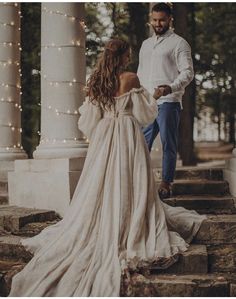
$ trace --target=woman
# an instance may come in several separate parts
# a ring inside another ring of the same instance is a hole
[[[154,263],[160,267],[167,267],[176,261],[179,253],[187,250],[188,243],[197,232],[205,216],[200,216],[194,211],[189,211],[182,208],[173,208],[161,202],[157,194],[148,149],[140,127],[153,122],[157,113],[156,100],[142,88],[136,75],[123,71],[129,59],[130,48],[127,42],[115,39],[108,42],[102,55],[88,83],[88,97],[80,109],[79,127],[89,139],[90,143],[82,174],[76,189],[71,203],[64,217],[60,222],[45,229],[38,236],[20,241],[25,247],[35,255],[23,270],[14,276],[10,296],[119,296],[121,275],[131,269],[137,271]],[[158,98],[161,94],[155,92],[154,97]]]

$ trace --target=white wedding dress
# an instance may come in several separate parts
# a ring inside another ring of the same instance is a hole
[[[154,178],[150,163],[150,155],[141,128],[153,122],[157,114],[157,103],[142,86],[116,98],[116,106],[111,112],[105,112],[86,100],[80,108],[79,127],[90,140],[89,148],[83,170],[72,200],[62,220],[56,224],[46,228],[39,234],[31,238],[21,239],[21,243],[35,255],[24,269],[13,277],[11,291],[9,296],[24,296],[28,297],[57,296],[119,296],[120,289],[121,275],[129,269],[143,268],[153,263],[165,268],[175,262],[179,253],[187,250],[188,244],[199,229],[202,222],[206,217],[180,207],[171,207],[160,201],[155,185]]]

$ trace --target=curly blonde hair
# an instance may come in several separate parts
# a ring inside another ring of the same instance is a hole
[[[114,105],[115,101],[114,97],[115,93],[119,88],[119,75],[121,72],[124,65],[123,64],[122,57],[131,46],[125,41],[118,39],[111,39],[105,46],[103,53],[101,53],[96,66],[94,70],[87,83],[87,88],[89,99],[91,102],[97,105],[106,110],[109,110]]]

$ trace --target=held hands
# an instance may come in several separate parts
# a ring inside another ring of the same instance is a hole
[[[154,91],[153,97],[156,99],[160,98],[161,96],[165,96],[171,93],[172,93],[171,87],[168,85],[161,85],[156,88],[155,89],[155,93]]]
[[[156,100],[160,98],[162,96],[163,96],[164,89],[162,88],[158,88],[160,87],[156,88],[155,89],[153,96]]]

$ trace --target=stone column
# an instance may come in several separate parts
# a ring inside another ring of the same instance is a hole
[[[20,3],[1,3],[0,6],[0,161],[11,161],[17,159],[21,159],[28,158],[22,147],[21,142],[21,95],[20,53],[21,49],[20,42]]]
[[[226,166],[223,172],[224,172],[224,179],[228,181],[230,190],[230,193],[234,196],[236,196],[236,148],[234,148],[232,154],[233,155],[232,158],[227,161],[226,162],[225,166]]]
[[[84,90],[86,75],[85,46],[84,3],[42,3],[41,40],[41,138],[40,143],[33,155],[37,159],[76,157],[80,157],[86,155],[88,145],[82,134],[78,129],[78,109],[84,99]]]
[[[63,216],[72,198],[77,184],[82,171],[88,144],[82,134],[78,129],[78,109],[84,99],[84,88],[86,71],[85,58],[85,26],[83,21],[84,15],[84,3],[42,3],[42,24],[41,81],[41,139],[39,145],[34,153],[34,159],[22,161],[16,160],[14,172],[10,172],[8,176],[9,186],[9,203],[12,205],[34,208],[51,209],[56,211]]]

